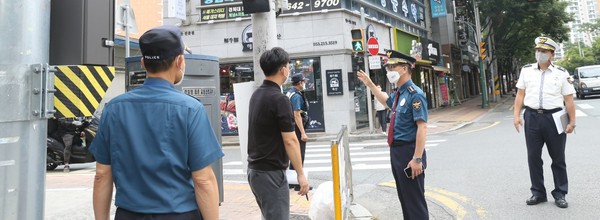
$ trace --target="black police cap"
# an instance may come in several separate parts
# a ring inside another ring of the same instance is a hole
[[[165,25],[163,26],[155,27],[145,32],[139,39],[139,43],[143,58],[143,59],[148,61],[153,60],[163,60],[171,58],[175,56],[183,54],[185,46],[181,38],[181,32],[179,28],[175,26],[169,25]]]
[[[390,65],[401,64],[408,64],[413,65],[416,61],[416,59],[412,57],[399,52],[394,50],[387,50],[386,52],[388,59],[384,66]]]

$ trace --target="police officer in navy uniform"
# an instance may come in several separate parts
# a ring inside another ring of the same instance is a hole
[[[566,169],[565,154],[566,134],[573,132],[576,120],[573,96],[575,89],[569,80],[569,75],[566,70],[553,64],[551,61],[554,57],[554,51],[559,45],[547,37],[537,37],[535,41],[535,55],[537,63],[525,65],[522,69],[516,86],[518,89],[514,105],[514,125],[518,133],[524,121],[524,127],[528,157],[532,196],[525,202],[529,205],[534,205],[547,201],[547,194],[544,186],[542,152],[543,145],[546,144],[552,163],[551,167],[555,184],[555,188],[551,193],[555,200],[555,204],[561,208],[567,208],[568,204],[564,197],[568,191],[568,182]],[[565,107],[568,114],[569,121],[564,132],[559,134],[555,125],[552,114],[559,111]],[[521,121],[520,114],[523,107],[526,109],[523,115],[523,121]]]
[[[302,166],[304,164],[306,151],[306,142],[308,141],[308,137],[305,130],[308,125],[309,121],[308,111],[309,109],[309,105],[308,101],[305,96],[304,92],[307,80],[302,73],[297,73],[291,77],[292,87],[286,94],[286,95],[290,100],[294,117],[295,131],[296,136],[299,141],[300,145],[300,149],[302,162]],[[294,190],[299,191],[301,185],[297,184],[290,184],[290,187],[294,186]],[[292,164],[290,162],[290,170],[295,170]]]
[[[414,58],[393,50],[387,51],[388,60],[385,65],[389,82],[397,86],[397,90],[389,96],[376,87],[367,74],[362,71],[357,72],[358,77],[371,91],[377,100],[391,108],[392,113],[388,130],[388,143],[390,147],[390,155],[393,175],[395,179],[397,191],[402,208],[404,219],[429,219],[428,209],[424,194],[424,170],[427,164],[424,148],[426,139],[427,117],[428,117],[426,96],[423,91],[411,81],[411,71],[416,60]]]

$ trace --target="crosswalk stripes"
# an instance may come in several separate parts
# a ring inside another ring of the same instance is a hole
[[[372,142],[350,143],[349,146],[353,170],[370,170],[391,169],[390,164],[389,149],[385,141],[379,142]],[[331,163],[330,144],[312,144],[308,143],[306,151],[305,167],[304,169],[309,172],[331,172]],[[232,161],[223,163],[223,175],[241,175],[243,174],[241,161]],[[430,150],[433,148],[438,146],[447,140],[441,139],[437,139],[435,140],[427,140],[425,146],[425,150]]]

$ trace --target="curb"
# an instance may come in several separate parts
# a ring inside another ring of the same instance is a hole
[[[307,214],[301,213],[290,213],[290,220],[310,220],[309,216]]]

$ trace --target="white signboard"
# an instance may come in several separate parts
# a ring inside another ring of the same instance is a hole
[[[379,56],[369,56],[368,59],[369,65],[369,69],[381,69],[381,60]]]
[[[168,6],[167,17],[173,18],[177,18],[182,20],[186,20],[186,1],[184,0],[168,0]]]

